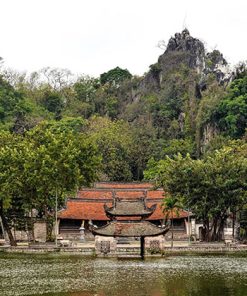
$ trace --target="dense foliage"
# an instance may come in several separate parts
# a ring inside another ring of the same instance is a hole
[[[132,76],[130,72],[126,69],[122,69],[118,67],[116,67],[116,68],[109,71],[100,75],[100,80],[101,84],[112,83],[114,83],[115,84],[127,79],[130,79]]]
[[[192,159],[188,153],[184,158],[180,153],[173,158],[168,157],[155,163],[154,161],[150,161],[149,168],[145,173],[145,177],[150,180],[154,180],[158,186],[162,186],[174,202],[180,200],[181,204],[186,208],[192,210],[197,219],[203,223],[203,231],[204,239],[208,241],[221,239],[224,225],[231,211],[234,215],[245,206],[247,202],[247,143],[238,141],[229,143],[229,145],[208,155],[202,159]]]
[[[100,156],[94,143],[83,134],[67,128],[44,122],[40,124],[24,135],[17,135],[2,131],[0,134],[0,163],[1,167],[0,182],[1,189],[0,194],[0,216],[12,242],[14,244],[13,238],[10,231],[10,226],[8,220],[12,221],[20,216],[27,218],[34,208],[38,212],[35,216],[43,217],[49,226],[49,220],[54,220],[55,198],[57,194],[59,204],[62,205],[66,195],[77,190],[78,187],[88,185],[96,179],[97,175],[96,173],[100,163]],[[15,211],[18,204],[18,212]],[[47,233],[49,237],[49,228]]]
[[[220,118],[219,125],[220,123],[221,128],[224,132],[232,137],[237,138],[241,137],[244,135],[247,124],[247,75],[240,78],[234,80],[231,84],[228,90],[228,93],[225,98],[221,101],[217,110],[215,111],[219,113],[218,115]]]

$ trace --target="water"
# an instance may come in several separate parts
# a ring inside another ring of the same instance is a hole
[[[91,258],[87,258],[75,255],[32,255],[0,254],[0,296],[7,296],[40,295],[53,296],[169,296],[193,296],[197,295],[204,296],[208,295],[217,296],[237,295],[238,296],[247,296],[247,257],[209,256],[182,256],[163,258],[141,260],[126,260]]]

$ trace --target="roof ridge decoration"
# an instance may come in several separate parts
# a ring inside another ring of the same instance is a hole
[[[106,225],[99,228],[93,228],[92,231],[94,235],[108,236],[115,237],[141,237],[163,235],[169,231],[169,227],[165,226],[161,227],[158,227],[151,223],[147,221],[111,221],[111,222],[106,224]]]
[[[153,204],[150,208],[146,206],[146,191],[144,191],[144,195],[137,199],[133,200],[125,200],[118,198],[114,191],[113,197],[114,196],[112,204],[114,205],[111,207],[107,206],[107,204],[104,204],[104,209],[107,216],[111,221],[106,225],[102,227],[97,228],[93,227],[92,230],[93,234],[96,235],[117,237],[136,237],[155,236],[164,234],[170,229],[167,227],[159,227],[143,219],[147,218],[152,215],[156,208],[157,204]],[[131,218],[127,221],[121,220],[122,217],[128,217]],[[140,220],[135,220],[135,217],[140,217]],[[119,216],[120,220],[117,219]]]
[[[120,200],[135,200],[134,198],[125,198],[117,196],[117,193],[116,189],[113,189],[112,191],[112,195],[113,199]],[[143,196],[141,196],[138,198],[135,199],[137,200],[138,199],[142,199],[146,200],[147,196],[147,191],[149,190],[145,189],[141,189],[143,190],[136,190],[136,192],[142,192],[143,194]],[[120,192],[124,192],[126,191],[118,190]],[[128,192],[127,190],[126,192]],[[133,192],[132,190],[131,192]]]
[[[139,197],[141,198],[126,200],[128,199],[121,199],[115,195],[113,199],[113,205],[114,206],[110,207],[105,204],[104,205],[104,209],[108,218],[115,221],[116,217],[139,217],[142,219],[147,218],[152,215],[155,210],[157,205],[155,204],[148,208],[146,204],[146,200],[145,196]]]

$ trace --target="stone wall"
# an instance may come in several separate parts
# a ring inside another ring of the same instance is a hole
[[[159,235],[161,236],[151,237],[146,237],[145,240],[145,252],[152,253],[160,253],[163,249],[164,251],[165,245],[165,240],[166,242],[164,235]]]
[[[34,229],[32,234],[32,232],[31,230],[27,231],[23,230],[16,230],[12,228],[12,231],[11,229],[14,239],[18,242],[26,242],[33,241],[33,234],[34,234],[35,241],[42,242],[46,242],[46,223],[42,221],[38,221],[34,223]],[[6,232],[5,233],[7,237],[6,239],[8,240],[8,236]]]
[[[38,222],[35,222],[34,225],[34,235],[35,241],[42,242],[46,242],[46,223],[42,221]]]
[[[97,255],[104,255],[111,254],[115,254],[117,249],[117,240],[113,237],[95,236],[95,250]]]
[[[29,240],[29,236],[30,236],[28,232],[27,231],[23,231],[22,229],[22,231],[18,230],[14,231],[12,228],[12,232],[14,237],[16,241],[27,241]]]

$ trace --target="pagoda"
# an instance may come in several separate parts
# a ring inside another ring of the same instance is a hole
[[[121,199],[113,195],[113,205],[114,206],[110,207],[104,204],[104,208],[106,215],[110,220],[105,226],[99,227],[93,227],[92,230],[93,234],[103,237],[110,237],[114,238],[125,237],[131,237],[140,238],[140,252],[141,258],[144,258],[145,250],[145,238],[163,235],[168,232],[169,228],[167,227],[158,227],[152,223],[145,220],[152,215],[155,210],[157,205],[155,204],[148,208],[145,201],[145,196],[137,199]],[[102,240],[102,241],[106,243],[106,240]]]

